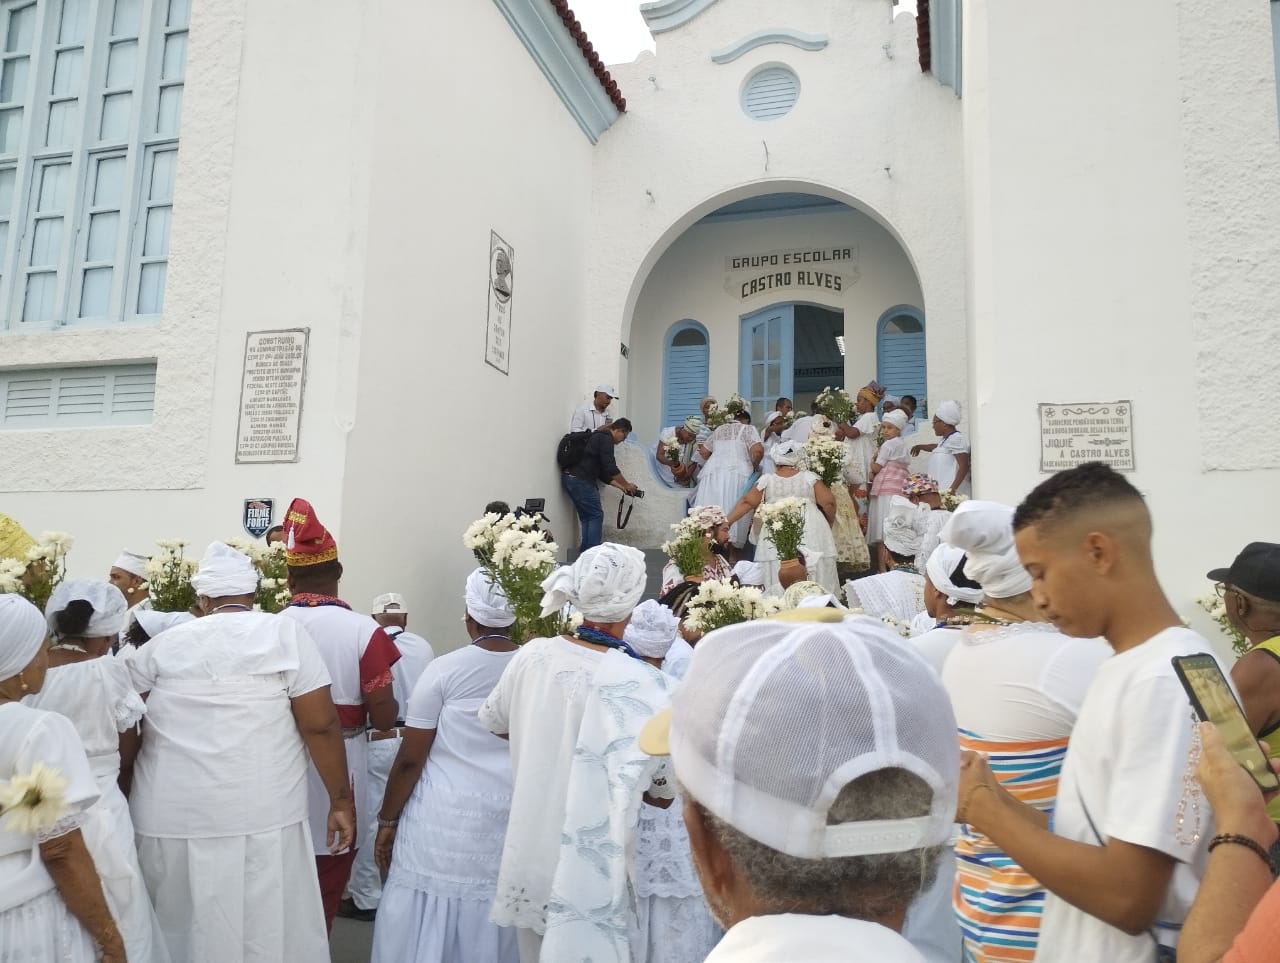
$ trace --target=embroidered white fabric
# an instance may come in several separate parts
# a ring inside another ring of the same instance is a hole
[[[682,800],[677,798],[668,809],[646,806],[641,807],[636,852],[636,893],[641,898],[653,896],[682,898],[702,895],[702,890],[692,863],[687,832],[684,825]]]
[[[76,918],[69,911],[57,890],[51,890],[0,914],[0,960],[28,960],[57,961],[61,963],[93,963],[98,957],[93,941]]]
[[[846,596],[851,604],[861,607],[866,614],[879,618],[887,615],[897,620],[911,622],[919,612],[924,610],[923,586],[924,580],[922,576],[900,570],[894,570],[889,572],[846,582]]]
[[[44,843],[65,835],[79,828],[82,824],[85,816],[84,812],[77,811],[65,815],[59,819],[51,826],[36,831],[35,836],[38,843]]]

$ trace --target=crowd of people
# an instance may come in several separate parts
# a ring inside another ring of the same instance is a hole
[[[762,961],[1158,961],[1254,963],[1276,958],[1280,884],[1273,884],[1277,815],[1212,724],[1199,725],[1170,659],[1213,650],[1172,608],[1154,575],[1151,516],[1141,495],[1121,474],[1095,462],[1051,476],[1015,507],[973,499],[943,510],[938,479],[898,469],[911,412],[892,408],[883,434],[868,419],[880,398],[867,386],[853,425],[809,415],[779,432],[728,422],[701,442],[715,491],[738,492],[731,508],[695,502],[689,516],[709,548],[702,573],[664,572],[661,599],[644,598],[649,575],[642,551],[605,541],[542,581],[542,615],[563,614],[564,633],[513,639],[516,608],[483,564],[459,588],[466,645],[440,656],[409,628],[404,597],[386,592],[362,615],[341,599],[339,546],[304,499],[291,503],[282,528],[292,600],[279,615],[254,609],[260,576],[250,557],[221,541],[209,545],[192,580],[199,615],[150,609],[146,559],[122,554],[105,580],[62,580],[41,612],[18,593],[0,595],[0,960],[327,960],[329,930],[337,913],[372,922],[372,959],[381,963],[624,961],[663,963]],[[1253,733],[1280,731],[1280,545],[1254,543],[1211,577],[1254,648],[1229,672]],[[882,571],[836,585],[838,499],[808,470],[797,428],[842,442],[855,463],[867,439],[867,497],[887,497],[880,520]],[[768,532],[734,542],[734,525],[775,497],[803,499],[807,577],[784,588]],[[703,632],[692,614],[708,584],[747,586],[778,600],[771,612]],[[716,453],[762,461],[767,438],[774,469],[753,482],[714,470]],[[952,486],[969,467],[954,441]],[[874,480],[893,472],[892,491],[874,492]]]

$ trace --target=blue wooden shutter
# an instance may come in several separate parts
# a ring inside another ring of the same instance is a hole
[[[927,381],[926,350],[924,317],[913,308],[896,308],[886,313],[877,327],[877,379],[889,393],[900,396],[907,394],[914,395],[920,402],[917,414],[923,416]]]
[[[669,331],[665,355],[663,391],[662,424],[660,428],[678,424],[690,415],[699,413],[699,402],[708,392],[709,343],[705,330],[695,322],[680,322]]]

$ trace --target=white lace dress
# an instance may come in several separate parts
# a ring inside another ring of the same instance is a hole
[[[891,618],[897,622],[910,624],[918,614],[924,611],[924,577],[912,571],[899,568],[885,573],[849,581],[846,585],[846,596],[850,607],[859,607],[868,615],[879,618]]]
[[[133,689],[126,663],[107,656],[50,668],[40,692],[26,697],[24,703],[69,718],[79,735],[100,793],[100,800],[86,812],[81,829],[87,847],[102,878],[104,891],[123,936],[129,960],[167,961],[169,957],[138,863],[129,804],[117,784],[120,769],[119,734],[137,725],[146,712],[144,701]]]
[[[720,940],[723,932],[711,916],[692,862],[687,831],[683,820],[681,800],[678,795],[668,810],[647,805],[641,806],[636,853],[636,883],[638,930],[632,937],[633,963],[701,963]],[[674,660],[670,652],[663,665],[663,672],[682,678],[689,660],[673,647]]]
[[[712,455],[702,470],[694,502],[694,506],[718,505],[728,514],[749,488],[751,479],[755,472],[749,450],[762,440],[754,426],[735,422],[718,427],[704,443]],[[753,515],[749,513],[731,527],[730,539],[734,545],[740,548],[746,543]]]
[[[511,804],[511,765],[508,744],[485,729],[476,715],[515,653],[489,651],[472,645],[435,659],[423,672],[406,704],[405,719],[409,727],[435,730],[436,734],[424,770],[401,814],[390,871],[384,887],[374,931],[372,963],[463,963],[470,960],[513,963],[518,959],[514,930],[489,922]]]
[[[765,503],[788,497],[796,497],[806,501],[805,531],[801,545],[809,580],[819,583],[829,593],[834,594],[838,591],[837,552],[831,526],[817,504],[813,489],[819,477],[808,470],[786,477],[778,474],[761,476],[756,486],[763,494]],[[776,549],[769,538],[762,536],[754,559],[762,566],[766,593],[777,594],[782,590],[778,578],[780,566]]]

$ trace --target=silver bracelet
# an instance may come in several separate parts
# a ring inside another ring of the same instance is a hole
[[[393,829],[397,827],[399,822],[398,818],[393,820],[383,819],[380,815],[377,819],[377,823],[380,828],[391,828]]]

